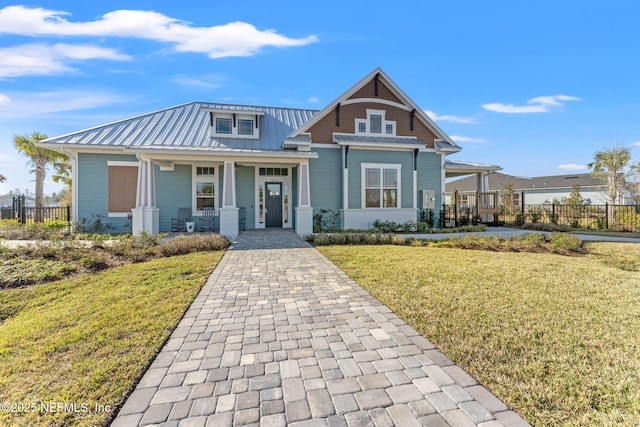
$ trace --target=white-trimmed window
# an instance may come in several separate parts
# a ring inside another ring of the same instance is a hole
[[[387,120],[385,118],[385,110],[378,110],[366,109],[367,117],[365,118],[356,118],[356,133],[373,136],[379,135],[396,136],[396,122]]]
[[[120,161],[108,161],[108,217],[125,217],[131,214],[131,210],[135,207],[136,201],[137,178],[138,172],[138,162]]]
[[[216,208],[216,190],[217,186],[216,179],[216,168],[213,166],[194,166],[194,209],[196,212],[204,210],[206,208]]]
[[[400,200],[401,164],[377,164],[363,163],[361,167],[362,169],[362,208],[399,208],[401,205]]]
[[[211,112],[211,136],[227,137],[248,138],[255,139],[259,138],[259,128],[257,122],[259,115],[247,115],[235,113],[227,113]]]

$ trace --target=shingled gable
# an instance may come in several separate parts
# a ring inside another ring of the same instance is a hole
[[[290,148],[319,143],[323,144],[358,143],[355,126],[356,118],[365,118],[367,109],[386,110],[387,119],[397,122],[397,129],[393,137],[383,135],[369,140],[374,144],[390,146],[407,144],[415,145],[418,141],[426,147],[443,152],[456,152],[461,150],[380,68],[376,68],[308,121],[294,131],[285,140],[283,146]]]

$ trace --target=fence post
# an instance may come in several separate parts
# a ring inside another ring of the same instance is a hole
[[[21,195],[23,196],[19,196],[18,201],[19,199],[19,209],[20,213],[19,214],[22,225],[26,224],[26,199],[25,195]]]
[[[605,204],[605,229],[608,229],[609,227],[609,205],[607,201]]]
[[[556,223],[559,221],[555,220],[555,202],[552,202],[552,214],[551,221],[552,223]]]
[[[524,217],[525,211],[525,194],[523,190],[521,193],[521,213]]]
[[[70,205],[67,205],[66,208],[66,214],[67,222],[68,222],[70,226],[72,221],[71,216],[71,209]]]

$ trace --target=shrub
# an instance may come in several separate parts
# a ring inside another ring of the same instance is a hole
[[[328,209],[322,209],[313,217],[314,223],[313,228],[314,232],[319,232],[332,230],[337,228],[338,226],[339,213],[335,211]]]
[[[425,223],[427,226],[427,228],[433,228],[435,224],[435,214],[433,210],[434,209],[422,209],[420,213],[419,223]]]
[[[515,221],[514,222],[516,226],[520,227],[524,225],[525,223],[525,215],[521,213],[517,213],[515,217]]]
[[[181,255],[193,252],[219,250],[227,248],[230,242],[225,238],[216,234],[204,236],[198,235],[182,236],[178,236],[171,240],[159,246],[158,247],[158,252],[163,256],[168,256]]]
[[[571,231],[571,227],[564,225],[549,224],[539,223],[526,223],[522,225],[519,228],[539,231],[556,232],[567,232]]]
[[[582,248],[583,244],[582,240],[577,237],[573,235],[569,234],[554,233],[550,237],[551,247],[554,251],[569,252],[573,252],[577,251]]]

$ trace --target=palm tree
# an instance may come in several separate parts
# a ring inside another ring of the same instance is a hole
[[[14,146],[24,155],[30,159],[30,162],[34,169],[29,172],[35,173],[36,179],[35,198],[36,208],[42,208],[44,204],[44,182],[46,174],[46,166],[49,164],[56,164],[67,159],[66,155],[40,147],[36,143],[42,140],[47,139],[47,135],[36,132],[30,134],[18,135],[14,135],[13,140]],[[36,209],[36,221],[43,221],[42,209]]]
[[[6,177],[5,176],[0,174],[0,183],[5,181],[6,179]]]
[[[624,187],[628,172],[627,167],[636,168],[638,165],[630,165],[631,155],[629,147],[615,146],[614,147],[602,150],[595,153],[594,162],[588,164],[588,168],[592,169],[592,174],[595,178],[599,178],[605,180],[607,184],[607,195],[609,204],[615,205],[618,199],[618,195]]]

